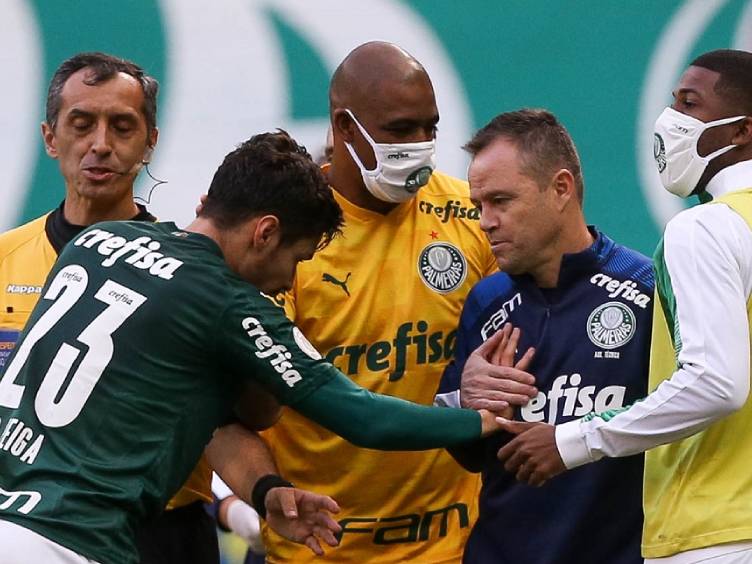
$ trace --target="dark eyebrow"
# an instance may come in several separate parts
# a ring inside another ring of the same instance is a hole
[[[89,118],[94,118],[95,114],[91,112],[87,112],[87,111],[75,108],[74,108],[68,114],[70,118],[82,117]]]
[[[392,121],[386,123],[383,127],[386,129],[405,129],[418,127],[422,126],[425,122],[418,120],[410,118],[399,118]],[[434,126],[439,122],[439,116],[435,115],[427,122]]]
[[[693,94],[700,95],[699,91],[693,88],[681,88],[671,93],[675,97],[680,94]]]
[[[83,117],[92,119],[96,117],[97,113],[88,111],[78,108],[72,108],[68,114],[70,118]],[[108,119],[113,120],[122,120],[137,121],[137,116],[132,112],[119,112],[108,115]]]

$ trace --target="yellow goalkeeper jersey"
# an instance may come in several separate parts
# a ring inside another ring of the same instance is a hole
[[[0,235],[0,373],[14,347],[19,335],[39,298],[47,277],[62,247],[81,229],[66,222],[59,207],[53,212]],[[184,486],[169,502],[168,509],[173,509],[197,501],[211,501],[211,470],[204,456]],[[156,219],[142,208],[140,213],[133,219],[152,221]]]
[[[372,391],[431,405],[444,367],[453,355],[457,324],[466,295],[475,283],[498,268],[479,224],[479,213],[470,202],[467,183],[436,172],[413,200],[401,204],[385,215],[359,208],[334,192],[345,216],[344,233],[310,261],[299,264],[294,288],[286,298],[287,313],[325,357],[360,385]],[[443,450],[420,452],[381,452],[358,448],[287,409],[278,424],[264,434],[282,474],[297,486],[332,496],[343,509],[336,517],[344,528],[340,546],[327,552],[326,562],[459,562],[469,530],[477,516],[478,476],[466,472]],[[315,558],[307,548],[287,542],[266,528],[267,562],[313,562]]]

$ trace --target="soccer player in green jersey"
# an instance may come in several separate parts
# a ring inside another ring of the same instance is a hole
[[[0,538],[4,562],[136,562],[132,531],[140,521],[159,512],[188,475],[217,427],[226,422],[244,397],[248,385],[260,386],[277,400],[357,444],[371,448],[405,450],[444,447],[480,437],[499,428],[491,413],[426,407],[362,390],[323,359],[266,295],[290,288],[297,262],[307,259],[338,233],[343,217],[319,168],[284,132],[255,136],[228,155],[216,173],[200,216],[183,231],[172,223],[106,222],[87,228],[63,250],[0,380]],[[323,519],[312,524],[313,532],[325,540],[335,522]],[[474,355],[482,363],[498,343],[492,339]]]

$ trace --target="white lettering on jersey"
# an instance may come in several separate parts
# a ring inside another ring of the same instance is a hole
[[[548,424],[556,424],[559,414],[564,417],[581,417],[593,411],[597,413],[609,410],[622,408],[627,387],[614,385],[605,387],[596,393],[595,385],[580,387],[581,381],[581,375],[577,373],[570,374],[558,376],[553,382],[551,388],[547,393],[539,390],[538,395],[521,408],[520,413],[523,420],[529,422],[542,422],[545,418],[544,410],[548,406]]]
[[[11,294],[39,294],[42,290],[42,286],[30,285],[25,285],[9,284],[6,289],[6,293]]]
[[[613,298],[620,296],[626,301],[632,302],[640,308],[645,309],[651,301],[651,297],[641,292],[637,289],[637,283],[631,280],[624,280],[622,281],[614,279],[602,273],[598,273],[590,278],[590,283],[602,288],[608,293],[608,297]]]
[[[85,233],[75,240],[74,245],[90,249],[96,247],[96,251],[100,254],[108,257],[101,262],[102,266],[109,267],[126,255],[130,255],[124,261],[138,269],[145,270],[151,275],[168,280],[173,278],[174,274],[184,263],[179,260],[157,251],[162,247],[160,243],[144,236],[129,240],[100,229],[93,229]]]
[[[498,331],[506,321],[511,313],[515,308],[521,304],[522,298],[520,293],[518,293],[509,300],[503,303],[501,308],[493,314],[483,326],[481,330],[481,336],[484,342],[489,338],[489,336]]]
[[[28,498],[18,509],[18,513],[27,514],[41,501],[42,497],[40,493],[35,491],[19,491],[13,492],[0,488],[0,497],[7,497],[7,499],[0,503],[0,510],[5,510],[11,507],[15,501],[20,499],[23,495]]]
[[[294,369],[291,361],[292,355],[284,345],[274,342],[257,319],[252,317],[246,317],[242,322],[242,326],[249,338],[253,340],[255,347],[259,350],[254,353],[259,359],[266,359],[275,370],[281,375],[283,380],[289,387],[293,387],[298,382],[302,380],[302,377],[298,371]]]
[[[29,464],[33,464],[42,446],[44,439],[44,434],[35,434],[33,430],[17,418],[10,418],[7,422],[0,436],[0,453],[3,451],[8,452],[13,456],[18,457],[20,461]]]

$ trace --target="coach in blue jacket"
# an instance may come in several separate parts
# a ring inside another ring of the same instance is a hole
[[[583,182],[579,158],[570,135],[548,111],[527,109],[498,115],[465,146],[472,156],[469,172],[471,198],[481,211],[480,224],[487,236],[502,271],[479,282],[470,293],[461,316],[455,359],[444,373],[436,402],[450,406],[485,407],[519,420],[558,423],[628,405],[646,394],[654,277],[649,258],[619,245],[585,221],[582,208]],[[511,436],[503,433],[452,452],[465,468],[483,474],[479,516],[464,552],[465,563],[586,564],[640,564],[642,456],[635,456],[582,467],[536,488],[515,480],[497,459],[497,451]],[[485,374],[462,374],[467,357],[479,344],[508,324],[521,329],[516,355],[505,364],[513,364],[496,377]],[[535,389],[530,388],[527,371],[535,376]]]

